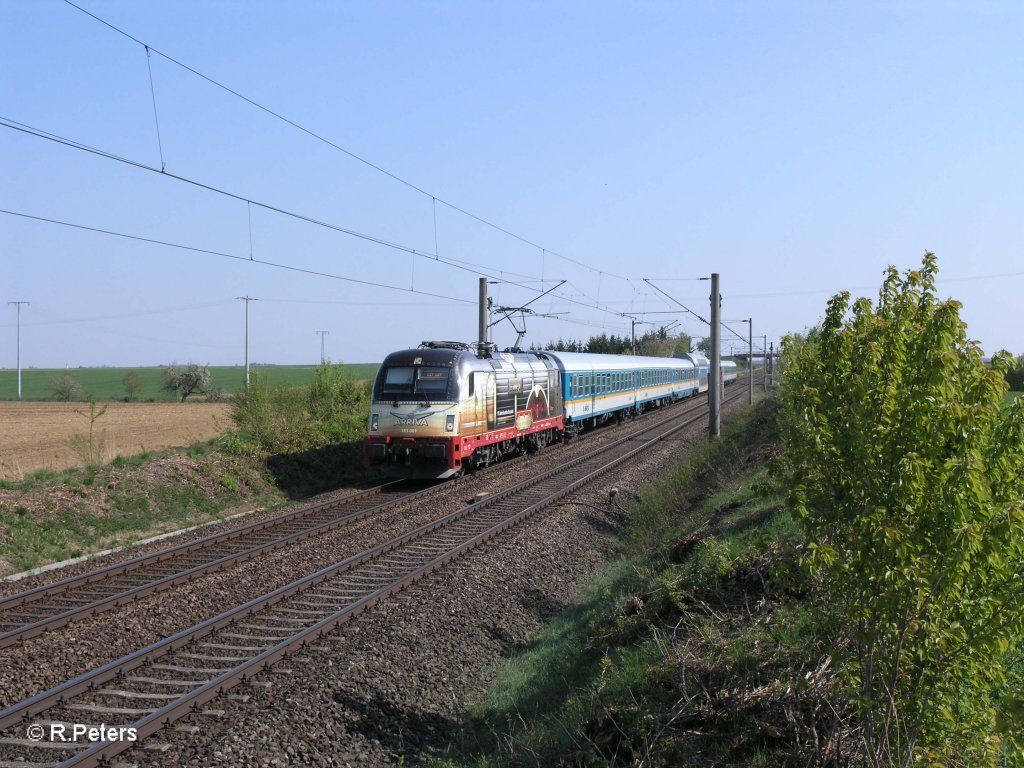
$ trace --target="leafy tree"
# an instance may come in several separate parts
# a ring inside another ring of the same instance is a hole
[[[710,357],[711,353],[711,337],[705,337],[696,343],[696,350],[700,352],[706,356]]]
[[[691,337],[684,333],[673,336],[666,333],[662,328],[657,331],[650,331],[644,334],[637,342],[637,354],[646,356],[669,357],[691,351]]]
[[[134,401],[142,390],[142,384],[136,372],[131,371],[121,380],[125,391],[125,401]]]
[[[1006,372],[1006,379],[1011,391],[1024,391],[1024,354],[1017,357],[1014,367]]]
[[[936,259],[927,252],[921,269],[901,275],[889,268],[875,308],[863,297],[851,304],[845,291],[831,299],[821,331],[797,346],[785,341],[784,410],[787,473],[792,507],[808,538],[809,564],[821,574],[826,591],[824,601],[841,633],[844,665],[858,715],[865,756],[869,765],[984,765],[1024,758],[1024,699],[1018,686],[1024,641],[1024,402],[1001,408],[1008,359],[997,355],[989,369],[976,342],[968,340],[956,300],[939,301],[935,294]]]
[[[208,366],[204,366],[194,363],[190,363],[183,367],[173,364],[162,369],[162,387],[165,391],[180,394],[182,403],[191,395],[195,393],[203,393],[208,389],[211,376]]]
[[[73,376],[69,374],[62,375],[53,377],[49,380],[48,387],[53,394],[55,399],[63,402],[78,401],[83,399],[83,390],[79,381]]]

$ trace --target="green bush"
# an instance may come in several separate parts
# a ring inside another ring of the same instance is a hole
[[[921,269],[902,276],[890,267],[875,309],[866,298],[849,305],[849,293],[831,299],[823,326],[813,342],[785,348],[783,436],[791,505],[808,538],[809,564],[823,576],[826,593],[821,603],[840,620],[848,683],[858,711],[865,758],[870,765],[910,764],[991,765],[1024,757],[1024,721],[1004,714],[1022,709],[1021,691],[1009,685],[1024,644],[1024,401],[1002,408],[1008,359],[997,355],[989,369],[976,342],[968,340],[956,300],[939,301],[935,294],[936,260],[929,252]]]
[[[315,370],[312,383],[305,386],[271,387],[266,376],[253,371],[248,389],[235,395],[232,402],[232,417],[241,433],[267,451],[273,453],[296,452],[335,443],[359,440],[363,436],[369,407],[369,391],[366,385],[346,376],[343,366],[323,363]]]

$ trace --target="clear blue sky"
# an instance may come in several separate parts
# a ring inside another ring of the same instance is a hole
[[[530,306],[557,317],[528,319],[526,343],[630,330],[621,313],[677,309],[643,278],[706,317],[708,284],[683,279],[721,272],[725,321],[754,318],[754,333],[774,339],[818,322],[830,294],[842,289],[874,297],[886,266],[917,267],[926,248],[939,256],[941,293],[961,300],[969,331],[990,352],[1001,347],[1024,353],[1024,4],[1017,2],[516,2],[229,2],[80,0],[81,6],[150,46],[420,188],[419,192],[272,117],[154,53],[151,90],[145,48],[59,0],[0,0],[0,117],[168,172],[162,176],[0,126],[0,209],[239,256],[202,254],[0,214],[0,368],[15,364],[14,300],[31,301],[22,314],[23,366],[154,365],[171,362],[240,363],[243,357],[243,294],[260,299],[251,305],[251,359],[279,363],[316,363],[323,329],[329,358],[350,362],[378,361],[389,351],[430,339],[474,339],[479,272],[490,275],[498,304],[522,305],[563,278],[566,285]],[[418,256],[276,213],[170,178],[170,174],[422,252]],[[417,291],[392,290],[245,262],[255,259]],[[642,315],[642,319],[670,322],[699,337],[707,328],[691,315]],[[524,239],[516,239],[459,212],[453,204]],[[502,347],[515,339],[507,323],[494,334]]]

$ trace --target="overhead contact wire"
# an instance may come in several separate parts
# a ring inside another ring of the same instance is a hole
[[[180,175],[163,171],[152,166],[40,129],[0,116],[0,125],[4,127],[117,162],[181,182],[289,217],[345,234],[379,245],[433,260],[476,275],[496,278],[494,274],[485,270],[480,265],[464,266],[471,263],[442,258],[435,254],[327,222],[266,203],[260,202],[232,192]],[[536,289],[512,280],[504,280],[505,273],[501,273],[503,281],[531,291]],[[586,306],[592,306],[579,302],[574,302]]]
[[[207,249],[124,233],[4,209],[0,209],[0,213],[9,215],[82,230],[198,253],[223,257],[301,273],[369,286],[418,294],[460,303],[474,304],[474,301],[423,291],[349,277],[285,264]]]
[[[65,3],[98,22],[198,77],[273,117],[361,163],[381,173],[405,186],[497,231],[535,248],[542,248],[538,244],[454,204],[436,196],[415,184],[345,148],[275,111],[263,105],[186,64],[162,52],[100,17],[69,0],[64,0]],[[593,272],[602,273],[585,263],[547,249],[555,256]],[[605,271],[609,276],[630,282],[630,278]]]

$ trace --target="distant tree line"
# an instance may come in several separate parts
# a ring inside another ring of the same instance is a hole
[[[592,336],[586,341],[560,338],[557,342],[551,341],[545,347],[531,346],[531,350],[536,351],[543,349],[566,352],[582,352],[598,354],[633,354],[631,337],[603,334]],[[670,357],[691,351],[691,337],[684,333],[673,335],[662,329],[646,332],[636,340],[636,354],[644,356]]]
[[[216,401],[224,399],[223,392],[211,387],[211,373],[208,365],[192,363],[183,366],[174,363],[161,369],[161,388],[165,391],[179,397],[183,403],[192,395],[205,395],[207,399]],[[95,397],[90,393],[85,392],[79,380],[73,374],[67,373],[51,378],[47,384],[55,400],[67,402],[78,401]],[[121,381],[125,391],[124,402],[131,402],[137,399],[142,391],[142,384],[137,372],[131,371]]]

